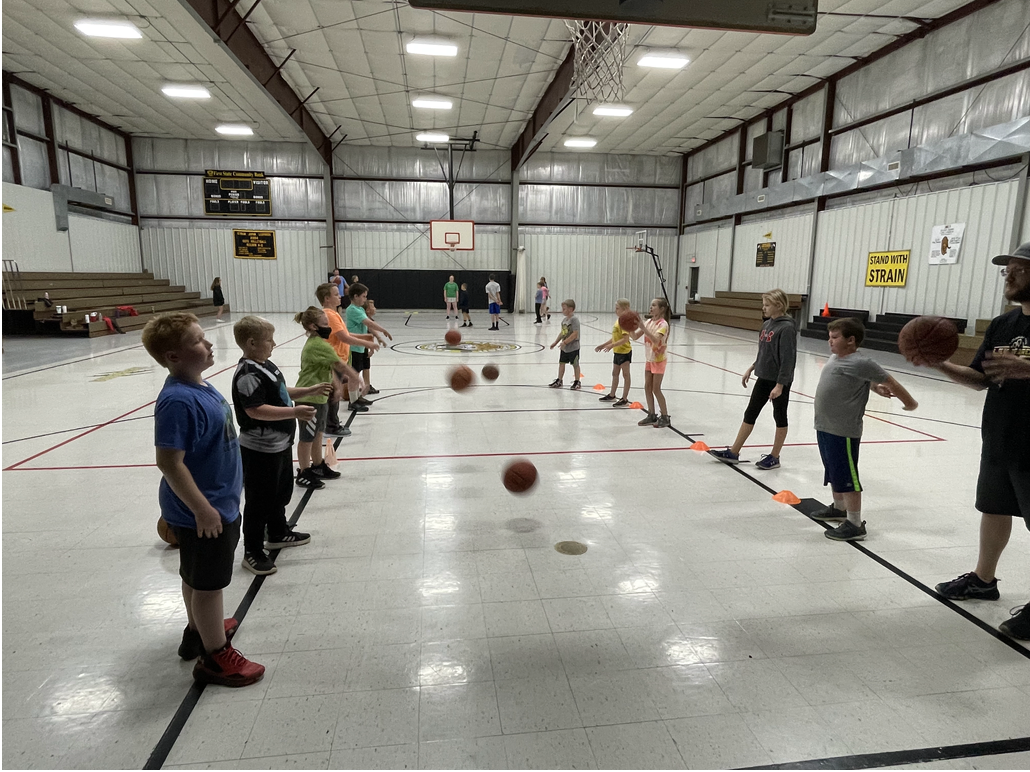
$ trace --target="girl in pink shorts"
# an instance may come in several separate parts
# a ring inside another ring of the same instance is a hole
[[[635,340],[643,336],[645,340],[645,370],[644,385],[648,414],[638,425],[664,429],[672,424],[667,409],[666,401],[661,389],[667,362],[667,344],[671,314],[668,302],[663,298],[655,298],[650,305],[650,318],[631,335]],[[660,416],[655,413],[655,399],[660,411]]]

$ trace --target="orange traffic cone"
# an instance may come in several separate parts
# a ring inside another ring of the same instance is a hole
[[[607,388],[604,385],[599,383],[600,384],[597,384],[592,388],[596,391],[603,391]]]
[[[773,500],[790,505],[795,505],[800,503],[801,501],[794,493],[788,490],[783,490],[772,496]]]
[[[699,440],[694,442],[689,448],[689,449],[697,451],[701,451],[706,452],[710,450],[710,447],[704,442]]]
[[[634,402],[630,404],[630,408],[633,409],[642,409],[643,407],[642,403],[636,402]]]
[[[828,303],[825,303],[822,311],[820,316],[825,317],[829,317],[832,315],[829,308]]]

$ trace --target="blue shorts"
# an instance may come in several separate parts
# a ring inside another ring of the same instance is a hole
[[[824,485],[829,484],[835,493],[862,492],[858,471],[858,463],[860,439],[843,437],[823,432],[817,431],[817,440],[821,458],[824,466]]]
[[[489,305],[489,315],[500,315],[500,304],[490,302]]]

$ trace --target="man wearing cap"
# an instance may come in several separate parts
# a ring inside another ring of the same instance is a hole
[[[1020,306],[993,319],[984,336],[983,342],[969,368],[945,362],[935,367],[957,383],[979,390],[987,389],[982,418],[982,452],[976,495],[976,508],[981,514],[978,561],[975,570],[934,588],[940,595],[953,600],[996,600],[1000,599],[995,572],[1001,555],[1010,537],[1013,517],[1021,517],[1030,530],[1030,245],[1028,241],[1011,254],[995,256],[992,262],[1003,267],[1005,300]],[[1030,603],[1013,610],[1013,616],[998,627],[1003,633],[1022,640],[1030,640]]]

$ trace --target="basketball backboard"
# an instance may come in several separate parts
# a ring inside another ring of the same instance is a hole
[[[813,33],[816,28],[818,0],[409,0],[410,6],[434,10],[443,10],[605,21],[667,26],[691,27],[804,35]]]
[[[432,220],[430,224],[430,250],[461,251],[474,251],[474,221],[456,220]]]

